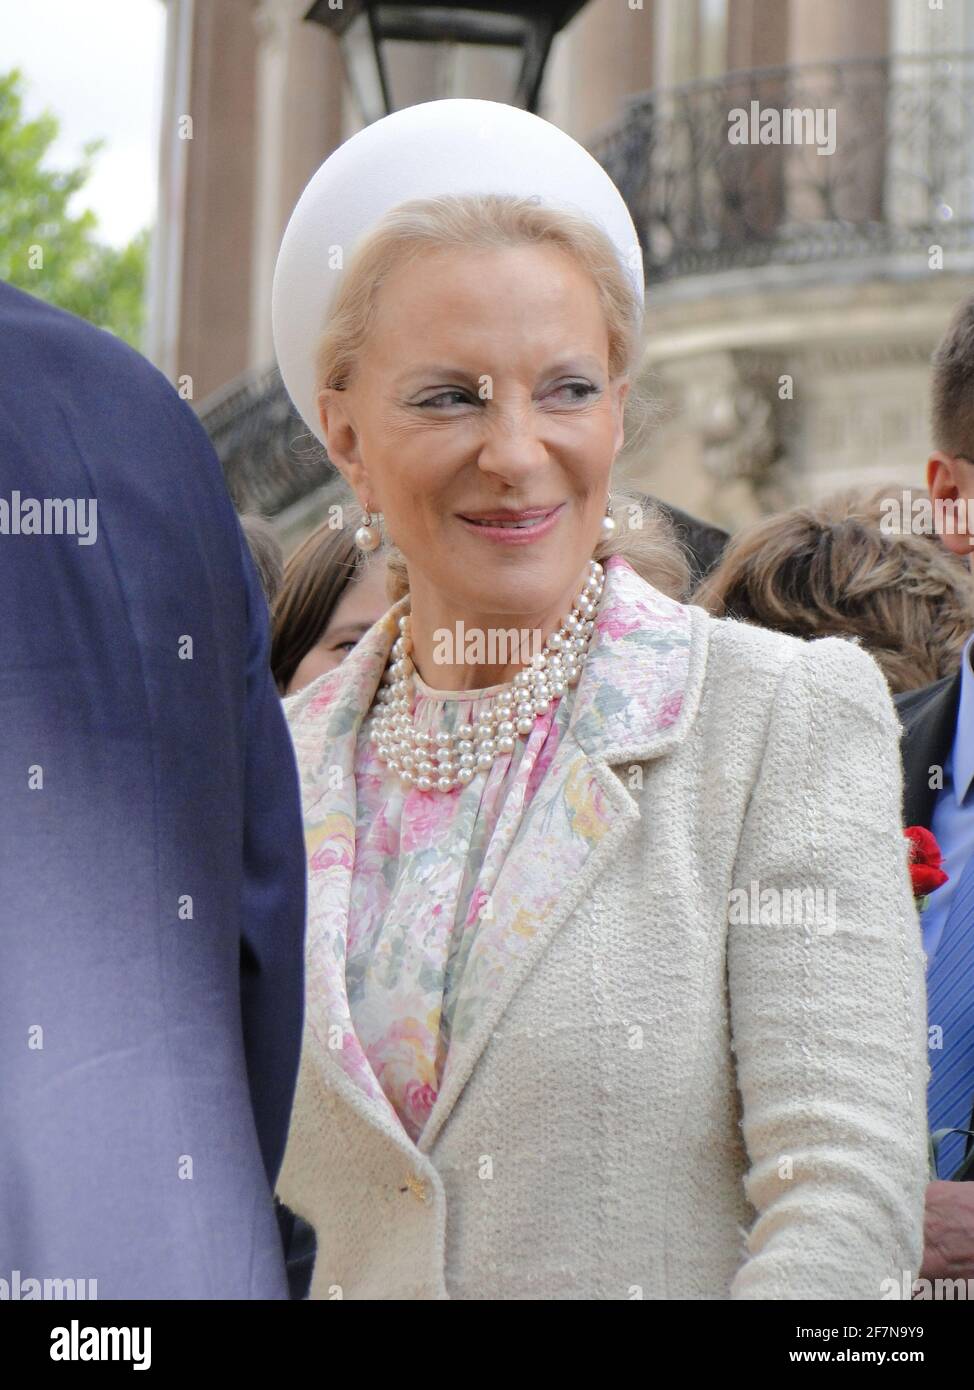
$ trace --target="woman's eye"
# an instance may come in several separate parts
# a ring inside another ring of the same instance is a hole
[[[348,639],[337,644],[332,650],[345,650],[346,654],[347,654],[353,650],[357,644],[357,641],[353,639]]]
[[[598,392],[600,388],[589,382],[577,381],[565,383],[556,388],[553,394],[558,395],[565,392],[575,393],[566,398],[575,401],[583,400]]]
[[[446,390],[417,403],[422,408],[464,404],[468,403],[470,399],[468,393],[460,389]]]
[[[446,390],[417,403],[420,408],[443,409],[473,403],[470,392],[459,388]],[[567,382],[554,389],[550,394],[571,402],[582,401],[600,392],[600,388],[592,383],[584,381]]]

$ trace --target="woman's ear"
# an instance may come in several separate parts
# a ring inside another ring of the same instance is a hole
[[[331,387],[325,387],[319,392],[317,400],[320,420],[329,458],[352,489],[360,498],[368,493],[368,483],[362,463],[357,433],[347,399],[347,392]]]
[[[624,418],[625,401],[630,389],[631,384],[628,378],[624,378],[616,387],[616,393],[615,408],[617,413],[614,443],[614,456],[621,450],[625,441]]]

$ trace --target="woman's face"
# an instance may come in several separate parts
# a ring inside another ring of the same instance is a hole
[[[549,245],[488,250],[446,250],[427,254],[397,267],[380,291],[374,328],[348,389],[322,392],[320,404],[330,452],[363,501],[383,514],[386,528],[406,558],[413,602],[429,600],[432,608],[515,615],[552,609],[573,591],[599,539],[613,459],[623,440],[623,403],[628,383],[609,380],[607,327],[595,284],[569,255]],[[526,512],[517,528],[479,525],[485,518],[512,520]]]
[[[318,677],[332,670],[340,664],[364,634],[386,611],[389,605],[385,589],[385,561],[372,561],[367,564],[361,576],[347,585],[332,613],[329,622],[318,641],[299,662],[285,693],[288,697],[295,694]]]

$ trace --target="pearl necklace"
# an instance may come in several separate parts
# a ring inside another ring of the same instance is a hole
[[[537,718],[579,680],[594,627],[594,618],[604,587],[604,570],[596,560],[592,560],[586,585],[575,599],[572,610],[527,667],[491,697],[476,726],[461,723],[455,733],[445,730],[429,732],[415,728],[411,714],[412,646],[408,613],[399,619],[400,636],[392,646],[389,662],[377,694],[378,705],[369,737],[379,759],[398,775],[405,789],[449,791],[470,782],[478,772],[488,772],[495,758],[513,752],[516,736],[528,737]]]

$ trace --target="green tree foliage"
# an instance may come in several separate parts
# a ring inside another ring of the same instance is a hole
[[[88,209],[72,216],[67,207],[72,198],[86,184],[103,141],[86,143],[81,163],[75,169],[56,171],[43,166],[45,157],[59,130],[57,118],[47,112],[35,120],[26,119],[23,110],[23,75],[16,69],[0,75],[0,279],[110,330],[137,348],[141,346],[149,231],[144,230],[125,246],[118,249],[97,240],[97,216]]]

